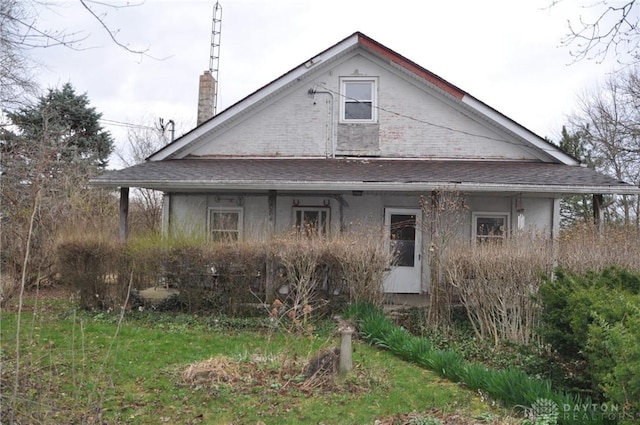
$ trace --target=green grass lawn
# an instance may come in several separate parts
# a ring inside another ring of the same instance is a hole
[[[439,378],[434,374],[360,342],[354,342],[354,371],[346,377],[315,382],[306,380],[303,371],[306,360],[320,349],[340,345],[328,325],[314,335],[296,336],[258,326],[259,321],[214,319],[210,317],[174,316],[157,313],[128,313],[119,329],[117,314],[77,312],[69,301],[40,299],[35,307],[32,300],[21,316],[20,363],[16,367],[16,312],[12,307],[1,311],[1,423],[6,423],[13,414],[20,423],[66,424],[71,423],[148,424],[372,424],[378,419],[380,424],[403,423],[429,424],[427,417],[440,418],[443,423],[517,423],[472,392]],[[206,369],[194,380],[182,376],[188,368],[209,360],[215,368]],[[459,422],[445,422],[445,416],[459,418]]]

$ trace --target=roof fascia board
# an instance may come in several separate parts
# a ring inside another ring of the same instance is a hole
[[[264,180],[250,181],[172,181],[170,185],[162,181],[94,181],[90,184],[101,187],[141,187],[163,191],[190,191],[197,190],[201,191],[216,190],[268,190],[297,191],[350,191],[354,190],[406,192],[444,190],[453,190],[467,193],[478,192],[508,192],[531,193],[544,193],[557,195],[580,194],[604,194],[635,195],[640,194],[640,188],[632,186],[584,186],[578,187],[567,185],[486,184],[478,183],[436,182],[337,182],[268,181]]]
[[[462,99],[467,93],[442,78],[403,56],[388,48],[363,34],[358,34],[360,44],[367,49],[388,60],[392,63],[397,65],[421,77],[442,90],[458,99]]]
[[[296,81],[318,64],[326,62],[329,58],[336,57],[358,44],[358,35],[355,33],[340,42],[317,55],[283,75],[277,78],[220,113],[177,140],[151,155],[148,159],[150,161],[157,161],[169,158],[177,153],[188,145],[231,119],[241,112],[253,106],[291,83]]]

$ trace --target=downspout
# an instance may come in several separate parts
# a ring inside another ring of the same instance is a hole
[[[335,111],[335,102],[334,93],[326,90],[318,91],[315,87],[308,90],[308,94],[313,97],[317,94],[328,94],[331,99],[331,146],[330,151],[327,155],[327,157],[334,158],[336,157],[336,138]]]

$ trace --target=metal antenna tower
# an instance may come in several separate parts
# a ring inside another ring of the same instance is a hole
[[[213,113],[215,115],[217,111],[217,102],[219,87],[219,79],[218,75],[219,67],[220,42],[221,36],[221,30],[222,8],[217,0],[213,8],[213,17],[211,39],[210,55],[209,70],[214,78],[214,82]]]

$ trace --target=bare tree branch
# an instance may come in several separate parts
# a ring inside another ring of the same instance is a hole
[[[36,88],[30,72],[37,64],[26,51],[41,48],[62,47],[78,51],[94,48],[83,45],[92,35],[84,31],[69,31],[65,29],[43,27],[41,15],[44,10],[52,11],[61,5],[43,0],[0,0],[0,59],[0,108],[13,108],[25,98],[35,94]],[[96,21],[107,34],[113,43],[127,52],[158,60],[166,59],[154,57],[148,54],[149,48],[136,49],[125,43],[118,36],[119,31],[112,29],[105,19],[107,15],[104,9],[118,10],[143,5],[144,1],[120,4],[114,1],[98,0],[77,0],[83,9],[87,11],[91,21]]]
[[[113,30],[107,26],[104,20],[104,17],[98,16],[94,10],[89,6],[87,0],[79,0],[82,5],[97,21],[102,27],[114,43],[118,46],[129,52],[143,55],[147,53],[149,49],[139,50],[130,48],[129,46],[124,44],[118,40],[117,35],[118,31]],[[109,4],[109,8],[110,7],[118,8],[120,6]],[[101,2],[91,2],[94,3],[105,5],[105,3]]]
[[[569,48],[575,62],[586,59],[595,60],[599,63],[603,62],[609,55],[615,55],[617,60],[622,63],[626,61],[626,57],[631,56],[632,62],[638,62],[640,58],[640,16],[638,12],[638,4],[636,0],[629,0],[621,4],[615,3],[609,0],[602,0],[582,7],[584,9],[593,10],[598,7],[602,10],[591,20],[580,16],[577,23],[573,23],[571,19],[567,20],[569,32],[561,41],[561,45]],[[563,0],[553,0],[548,7],[553,7]]]

